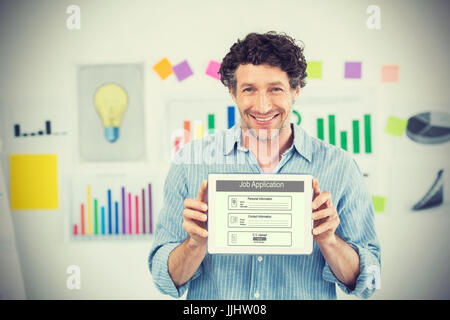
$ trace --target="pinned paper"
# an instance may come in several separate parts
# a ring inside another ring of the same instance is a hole
[[[362,71],[361,73],[362,67],[362,63],[360,62],[346,62],[345,65],[345,76],[343,76],[347,79],[361,79],[361,77]]]
[[[181,81],[192,75],[193,75],[192,69],[190,68],[189,64],[186,59],[185,61],[182,62],[172,67],[173,72],[174,72],[177,77],[178,80]]]
[[[58,188],[57,165],[57,156],[53,154],[36,155],[32,154],[14,154],[9,157],[10,165],[11,208],[15,210],[28,209],[58,209]]]
[[[381,82],[386,83],[384,82],[389,82],[394,83],[398,82],[399,78],[399,66],[397,65],[383,65],[381,68]]]
[[[406,129],[408,121],[406,120],[401,119],[394,116],[390,116],[387,123],[385,131],[387,133],[396,136],[402,136],[404,133]]]
[[[308,79],[321,79],[322,77],[322,62],[318,61],[310,61],[308,62],[307,63],[307,68],[306,70]]]
[[[221,63],[217,62],[218,61],[211,60],[208,65],[206,72],[206,74],[210,76],[219,80],[220,80],[220,74],[218,73],[220,69]]]
[[[168,77],[173,73],[171,64],[167,58],[163,58],[163,59],[153,66],[154,71],[160,76],[162,80],[166,79]]]
[[[386,201],[386,197],[380,196],[374,196],[373,194],[372,199],[375,213],[376,212],[384,212],[385,210]]]

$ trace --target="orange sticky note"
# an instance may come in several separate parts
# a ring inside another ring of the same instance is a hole
[[[383,65],[381,68],[381,82],[389,82],[394,83],[399,81],[399,66],[397,65]]]
[[[168,77],[173,73],[172,66],[168,59],[167,58],[163,58],[163,59],[153,66],[154,71],[160,76],[162,80],[166,79]]]

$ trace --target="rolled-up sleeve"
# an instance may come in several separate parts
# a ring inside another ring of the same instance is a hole
[[[365,299],[370,297],[380,285],[381,267],[381,255],[379,242],[376,234],[374,222],[374,213],[373,204],[362,174],[356,162],[352,158],[347,178],[344,182],[345,187],[337,205],[337,210],[340,220],[340,224],[336,231],[338,235],[358,253],[360,262],[360,273],[357,279],[355,288],[351,290],[338,280],[326,262],[322,275],[324,280],[336,283],[342,291],[348,294],[352,294]]]
[[[155,238],[148,258],[149,268],[156,286],[161,292],[176,298],[181,297],[188,288],[189,282],[179,287],[176,287],[168,271],[168,260],[170,253],[186,239],[187,233],[183,230],[182,225],[183,220],[182,215],[184,208],[184,201],[188,194],[184,164],[172,163],[164,185],[164,203],[159,216],[155,231]],[[192,280],[198,277],[201,272],[201,266],[191,279]]]

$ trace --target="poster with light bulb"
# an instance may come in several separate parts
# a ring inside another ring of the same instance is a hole
[[[85,161],[136,161],[145,160],[146,156],[145,147],[145,131],[143,97],[143,64],[118,64],[116,65],[88,65],[80,66],[78,70],[78,96],[79,110],[78,114],[79,132],[79,142],[80,158]]]

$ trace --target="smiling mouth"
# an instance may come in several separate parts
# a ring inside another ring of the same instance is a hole
[[[268,122],[270,121],[279,115],[279,113],[273,115],[272,116],[266,117],[258,117],[251,114],[250,115],[251,117],[259,122]]]

